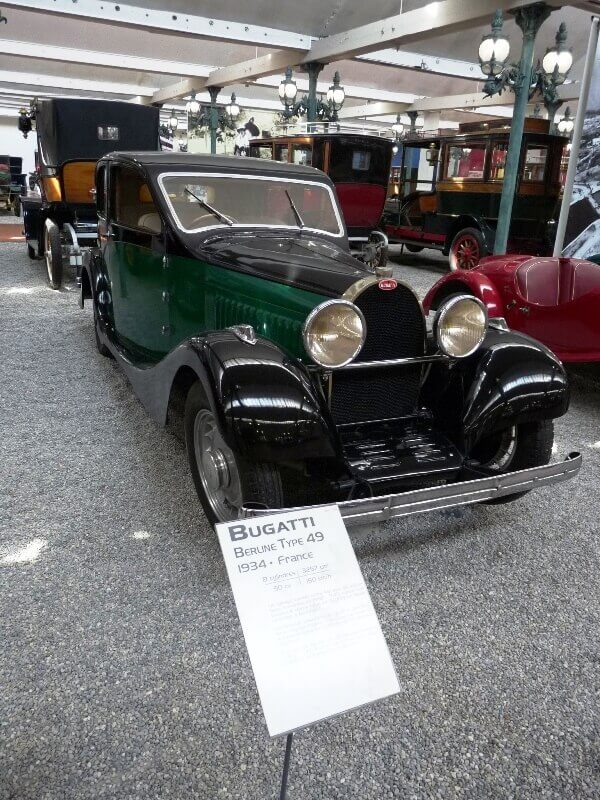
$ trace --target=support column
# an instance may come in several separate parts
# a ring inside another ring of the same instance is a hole
[[[551,13],[551,9],[543,3],[537,3],[514,11],[515,21],[523,33],[522,52],[514,88],[515,100],[508,148],[500,207],[493,254],[506,254],[515,192],[517,187],[518,173],[526,110],[529,99],[530,84],[533,70],[535,39],[539,28]]]
[[[324,64],[317,62],[312,62],[306,65],[306,71],[308,74],[309,84],[309,88],[307,100],[307,122],[313,122],[317,121],[317,85],[318,77],[324,66]]]
[[[219,87],[210,86],[208,90],[211,99],[209,121],[210,138],[211,150],[211,154],[216,154],[217,134],[217,130],[219,125],[218,108],[216,104],[218,96],[222,88]]]

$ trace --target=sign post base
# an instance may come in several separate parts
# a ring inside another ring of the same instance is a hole
[[[286,740],[286,745],[283,768],[279,800],[285,800],[287,791],[287,785],[291,753],[292,742],[293,738],[293,733],[288,733]]]

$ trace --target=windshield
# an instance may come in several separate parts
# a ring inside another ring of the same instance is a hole
[[[343,236],[343,227],[331,188],[324,184],[287,179],[273,179],[255,175],[248,176],[193,173],[174,173],[160,176],[159,181],[162,191],[179,226],[186,232],[194,232],[216,227],[240,227],[294,228],[319,231],[336,236]]]

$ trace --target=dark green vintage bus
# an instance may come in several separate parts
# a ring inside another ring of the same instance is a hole
[[[391,242],[404,244],[412,253],[427,248],[437,249],[448,255],[451,270],[473,269],[482,257],[492,253],[499,210],[511,124],[492,119],[488,122],[462,123],[456,135],[412,137],[403,142],[401,166],[396,179],[397,196],[387,204],[383,219],[383,229]],[[548,120],[533,118],[526,121],[520,160],[518,185],[514,203],[508,251],[548,256],[552,250],[555,221],[559,212],[563,178],[566,167],[564,156],[568,139],[548,133]],[[415,149],[420,153],[418,173],[408,167],[415,162]]]

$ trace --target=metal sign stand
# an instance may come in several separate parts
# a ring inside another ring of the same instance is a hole
[[[286,800],[288,775],[291,755],[291,751],[293,736],[293,732],[288,734],[287,733],[286,745],[283,768],[279,800]]]

